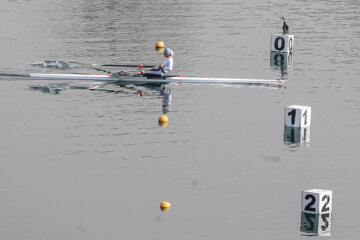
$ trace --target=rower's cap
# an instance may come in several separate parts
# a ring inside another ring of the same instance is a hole
[[[170,56],[173,56],[174,54],[174,52],[169,48],[165,48],[164,53],[165,53]]]

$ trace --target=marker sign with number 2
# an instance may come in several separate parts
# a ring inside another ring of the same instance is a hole
[[[302,194],[302,210],[303,212],[314,213],[324,213],[331,212],[332,208],[331,209],[332,201],[332,191],[328,190],[313,189],[311,190],[303,191]]]

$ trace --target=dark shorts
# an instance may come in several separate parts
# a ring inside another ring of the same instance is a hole
[[[143,76],[148,77],[152,77],[157,78],[155,77],[160,77],[160,78],[164,76],[165,72],[163,69],[159,68],[157,69],[153,69],[149,70],[144,73],[143,72]]]

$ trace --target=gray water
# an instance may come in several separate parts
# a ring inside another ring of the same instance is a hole
[[[0,0],[0,109],[1,145],[0,160],[0,238],[9,240],[34,239],[266,239],[304,239],[306,234],[300,231],[301,215],[301,191],[314,188],[333,190],[333,206],[330,239],[360,239],[359,177],[360,51],[360,4],[358,0],[330,1],[297,1],[293,0],[257,1],[138,1],[40,0],[30,1]],[[31,66],[33,62],[50,59],[87,63],[113,63],[158,64],[163,61],[162,54],[153,49],[158,40],[175,51],[173,73],[194,76],[281,79],[288,80],[283,88],[197,84],[170,84],[172,100],[167,113],[170,122],[165,128],[158,125],[158,117],[164,114],[161,96],[157,88],[145,86],[106,86],[107,91],[88,91],[91,82],[35,80],[3,74],[27,74],[31,72],[72,72],[99,73],[87,67],[67,70],[47,69]],[[305,142],[291,142],[284,138],[284,107],[294,104],[312,107],[310,134]],[[285,16],[295,39],[292,61],[279,67],[271,63],[270,44],[271,34],[280,33],[282,24],[280,16]],[[58,93],[35,90],[29,87],[68,86]],[[161,212],[158,205],[164,200],[173,205],[169,211]],[[137,97],[138,90],[144,91],[144,97]]]

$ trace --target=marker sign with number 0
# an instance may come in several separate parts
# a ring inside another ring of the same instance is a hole
[[[274,52],[282,52],[287,53],[292,52],[293,49],[294,37],[293,35],[274,34],[273,34],[271,38],[271,51]]]

